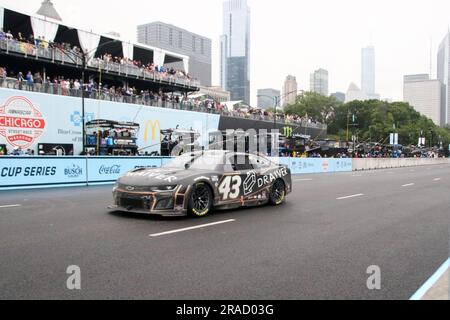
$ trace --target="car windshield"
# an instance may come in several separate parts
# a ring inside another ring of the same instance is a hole
[[[208,170],[215,171],[219,165],[223,165],[224,159],[223,153],[207,153],[203,154],[200,152],[196,153],[192,153],[183,155],[174,159],[162,167],[164,168],[182,170],[192,169],[199,170]]]

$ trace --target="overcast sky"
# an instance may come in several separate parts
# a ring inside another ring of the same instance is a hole
[[[377,90],[383,98],[402,100],[403,74],[430,73],[430,50],[432,42],[432,71],[435,78],[437,49],[450,24],[450,0],[322,0],[307,1],[291,0],[248,0],[252,11],[251,68],[252,104],[256,103],[256,89],[261,88],[281,89],[285,77],[290,73],[296,76],[301,89],[309,89],[309,74],[316,69],[324,68],[330,71],[330,92],[340,91],[346,92],[351,81],[360,86],[361,78],[361,48],[372,43],[376,48]],[[136,25],[159,20],[170,23],[213,39],[213,83],[219,84],[219,37],[222,32],[222,0],[173,0],[153,1],[131,0],[124,1],[102,0],[53,0],[56,8],[66,23],[100,32],[116,31],[129,40],[136,41]],[[0,0],[0,4],[28,12],[36,12],[43,0]]]

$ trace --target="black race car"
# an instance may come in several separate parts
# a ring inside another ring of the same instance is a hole
[[[113,189],[114,203],[109,209],[116,211],[121,211],[168,216],[180,216],[191,215],[197,217],[204,217],[214,209],[233,209],[243,207],[261,206],[266,204],[279,205],[285,201],[286,195],[292,191],[291,173],[288,167],[276,164],[265,158],[254,155],[222,151],[205,151],[186,154],[175,159],[161,168],[156,169],[146,168],[137,169],[126,174],[118,180]]]

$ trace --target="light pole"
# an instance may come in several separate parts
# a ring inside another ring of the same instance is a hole
[[[87,68],[88,61],[89,59],[89,55],[101,48],[112,43],[120,42],[118,40],[110,40],[96,47],[91,50],[85,52],[82,48],[80,53],[74,55],[82,60],[82,66],[81,89],[82,111],[82,149],[83,155],[86,151],[86,130],[85,107],[85,71]],[[67,55],[76,65],[77,63],[71,56]]]
[[[273,99],[275,106],[274,111],[274,130],[278,129],[277,128],[277,110],[278,108],[281,104],[281,100],[286,97],[294,93],[300,93],[304,94],[306,92],[303,90],[294,90],[296,91],[292,91],[279,96],[258,95],[256,96],[258,97],[266,97],[272,99]]]
[[[82,59],[82,74],[81,85],[82,115],[82,151],[84,155],[86,152],[86,130],[85,107],[85,71],[87,67],[88,59],[90,54],[107,45],[113,43],[118,42],[118,40],[112,40],[106,42],[95,48],[90,51],[86,52],[83,50],[81,50],[80,58]]]

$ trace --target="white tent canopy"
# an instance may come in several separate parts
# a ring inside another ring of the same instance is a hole
[[[189,58],[183,58],[183,62],[184,70],[186,73],[189,73]]]
[[[86,32],[81,30],[78,30],[78,34],[80,43],[81,46],[84,51],[89,53],[89,55],[96,53],[94,52],[98,47],[100,42],[101,36],[90,32]]]
[[[164,65],[165,57],[165,52],[161,50],[154,50],[154,64],[158,66],[162,66]]]
[[[55,23],[38,18],[34,17],[31,17],[31,23],[33,30],[34,35],[36,38],[41,37],[42,37],[51,42],[53,42],[56,36],[59,26],[57,23]]]
[[[133,59],[134,55],[134,45],[132,43],[128,42],[122,42],[123,49],[123,53],[124,57],[129,59]]]

